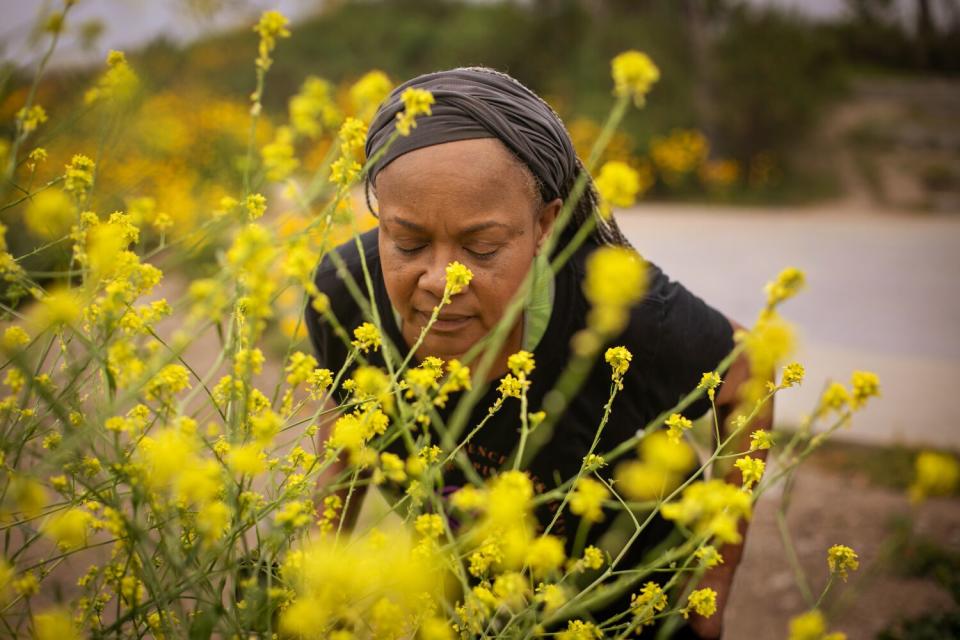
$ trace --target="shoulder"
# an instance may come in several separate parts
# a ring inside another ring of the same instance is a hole
[[[343,285],[337,262],[330,254],[335,252],[350,274],[355,278],[363,274],[362,263],[366,262],[368,267],[372,264],[379,264],[379,245],[378,241],[379,229],[375,227],[359,236],[360,242],[360,248],[352,237],[325,254],[317,268],[314,280],[319,290],[325,293]],[[364,257],[361,261],[361,249]]]
[[[314,275],[315,293],[326,296],[329,312],[343,328],[349,331],[364,321],[364,312],[353,293],[357,293],[365,297],[364,275],[363,268],[364,262],[375,282],[380,278],[378,239],[378,229],[375,228],[360,235],[359,247],[354,237],[326,253],[318,265]],[[305,324],[318,361],[328,368],[337,369],[346,358],[347,351],[342,338],[335,335],[326,321],[311,303],[305,307]]]

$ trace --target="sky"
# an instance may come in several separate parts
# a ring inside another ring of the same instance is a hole
[[[220,4],[227,7],[211,20],[191,14],[188,1],[182,0],[79,0],[71,10],[69,23],[75,25],[97,20],[103,25],[103,32],[93,48],[84,51],[75,35],[68,33],[64,38],[53,61],[53,66],[66,66],[96,62],[104,59],[109,49],[131,50],[161,35],[178,42],[188,42],[209,32],[254,23],[260,12],[266,9],[278,9],[293,19],[316,10],[324,0],[202,0],[193,4]],[[0,57],[26,63],[37,60],[42,53],[32,35],[38,16],[60,8],[63,0],[0,0],[0,15],[5,17],[0,29]],[[845,10],[845,0],[746,0],[752,4],[781,6],[816,19],[826,19],[842,15]],[[902,15],[909,16],[915,0],[896,0]]]

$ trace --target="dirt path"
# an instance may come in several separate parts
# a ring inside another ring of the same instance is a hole
[[[801,565],[808,576],[813,594],[818,595],[828,579],[826,550],[834,544],[847,544],[859,554],[861,565],[846,584],[838,583],[824,601],[827,608],[839,604],[830,629],[846,632],[850,640],[868,640],[895,621],[923,613],[955,609],[951,596],[931,579],[903,576],[882,559],[882,550],[894,534],[890,522],[897,516],[912,518],[915,534],[928,537],[954,553],[960,553],[960,499],[934,499],[913,508],[902,493],[870,486],[864,481],[829,473],[809,464],[799,470],[787,519]],[[790,617],[807,610],[779,534],[776,517],[782,491],[772,491],[762,497],[748,533],[745,556],[738,571],[725,618],[725,638],[777,639],[786,637]]]

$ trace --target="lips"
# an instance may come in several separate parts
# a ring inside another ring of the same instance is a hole
[[[444,311],[440,313],[437,319],[431,327],[431,332],[446,333],[450,333],[458,331],[470,323],[476,317],[472,315],[449,313]],[[421,322],[421,326],[425,326],[431,317],[432,312],[426,312],[416,309],[416,313]]]

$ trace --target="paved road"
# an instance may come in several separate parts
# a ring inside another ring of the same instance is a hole
[[[640,252],[712,305],[742,323],[752,323],[763,303],[763,284],[789,264],[806,270],[808,290],[782,306],[782,314],[797,325],[800,345],[796,358],[806,366],[808,377],[802,388],[783,392],[777,401],[777,421],[785,425],[795,424],[814,405],[826,378],[847,381],[853,369],[874,370],[881,378],[882,397],[855,417],[854,426],[839,437],[874,442],[932,445],[960,449],[960,427],[956,423],[960,391],[960,217],[851,212],[848,207],[770,210],[651,204],[617,214],[622,228]]]

